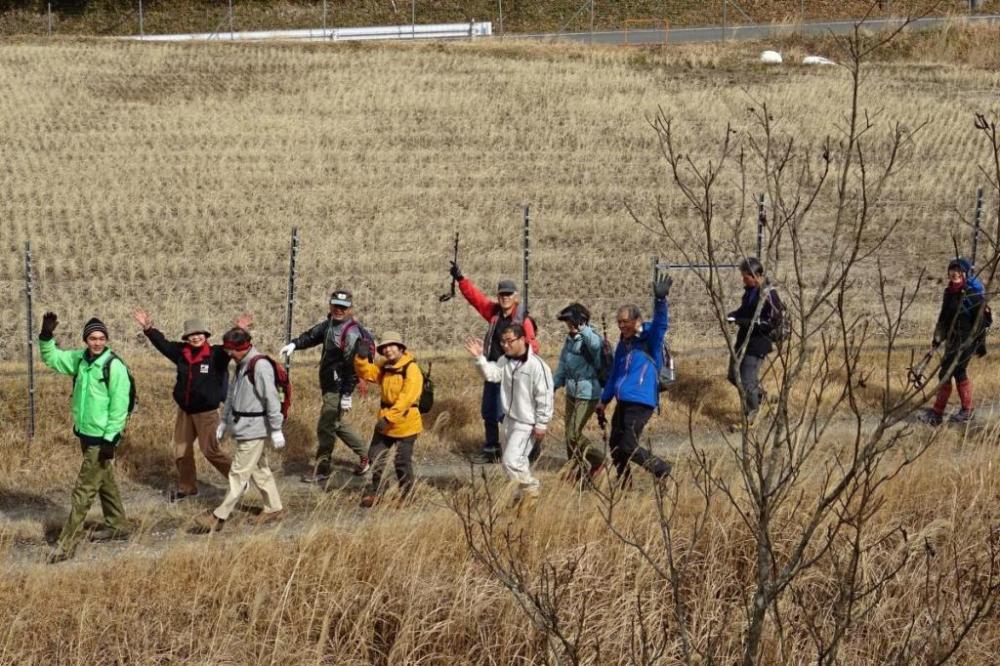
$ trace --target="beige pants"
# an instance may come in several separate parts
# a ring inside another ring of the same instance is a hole
[[[505,436],[502,445],[502,466],[510,480],[518,483],[518,494],[525,494],[538,495],[539,481],[532,475],[528,456],[534,443],[533,435],[534,425],[520,423],[508,416],[503,423]]]
[[[178,471],[178,491],[187,494],[195,494],[198,490],[193,444],[196,440],[205,457],[225,478],[229,475],[231,460],[221,449],[216,434],[219,418],[217,409],[196,414],[189,414],[178,408],[175,423],[174,439],[176,464]]]
[[[282,510],[282,505],[273,474],[268,464],[264,450],[267,438],[237,441],[234,450],[234,455],[229,474],[229,490],[221,505],[214,510],[214,515],[221,520],[226,520],[235,508],[251,483],[257,488],[262,497],[264,505],[264,513],[272,513]]]

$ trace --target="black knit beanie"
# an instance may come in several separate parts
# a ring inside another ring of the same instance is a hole
[[[89,335],[95,332],[101,332],[107,337],[109,337],[107,328],[103,322],[95,317],[87,321],[84,327],[82,336],[84,341],[86,341]]]

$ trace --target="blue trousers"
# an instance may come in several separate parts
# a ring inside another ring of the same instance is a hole
[[[500,451],[499,425],[504,419],[505,415],[501,400],[501,383],[484,382],[481,405],[481,414],[484,424],[485,441],[484,449],[495,453]]]

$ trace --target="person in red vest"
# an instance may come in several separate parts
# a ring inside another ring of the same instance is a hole
[[[535,334],[534,323],[521,307],[516,286],[512,280],[503,279],[498,283],[496,300],[490,298],[481,292],[471,280],[463,276],[457,262],[451,261],[450,275],[457,282],[462,294],[469,303],[489,324],[483,343],[485,360],[495,362],[504,355],[500,342],[501,333],[510,324],[516,323],[524,326],[526,339],[533,353],[538,354],[539,347]],[[500,384],[486,380],[483,385],[481,405],[481,414],[484,426],[485,441],[482,450],[472,457],[472,462],[479,464],[497,463],[501,456],[499,425],[504,420]]]

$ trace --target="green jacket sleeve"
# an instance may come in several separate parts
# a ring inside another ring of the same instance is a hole
[[[110,359],[108,390],[109,394],[108,415],[107,425],[102,438],[109,442],[115,442],[116,437],[121,433],[125,426],[128,415],[128,409],[130,393],[130,381],[124,363],[117,358]]]
[[[62,374],[74,376],[76,375],[83,352],[82,350],[60,350],[53,339],[44,340],[39,338],[38,343],[41,356],[43,363],[53,370]]]

